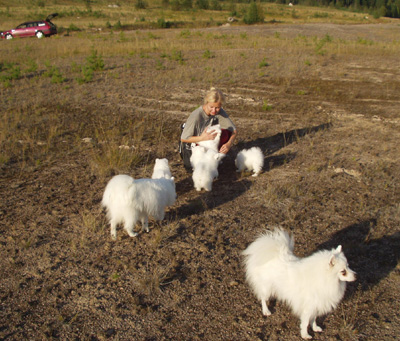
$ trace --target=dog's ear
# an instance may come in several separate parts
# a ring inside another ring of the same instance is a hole
[[[329,266],[332,267],[334,267],[335,263],[336,265],[336,260],[335,255],[331,255],[329,262]]]
[[[342,247],[340,244],[336,249],[335,251],[337,254],[341,252],[342,252]]]

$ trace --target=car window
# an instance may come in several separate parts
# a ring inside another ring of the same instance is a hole
[[[38,23],[38,26],[45,26],[45,23],[41,22],[42,23]]]
[[[26,28],[26,24],[22,24],[16,27],[18,29],[22,28]]]

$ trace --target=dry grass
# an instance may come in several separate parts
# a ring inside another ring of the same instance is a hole
[[[393,304],[398,293],[398,243],[399,209],[398,100],[399,78],[398,69],[399,42],[393,26],[368,30],[362,25],[336,26],[326,25],[268,25],[244,27],[238,24],[228,28],[152,30],[92,33],[87,30],[42,40],[30,39],[1,42],[2,78],[0,86],[0,159],[2,199],[0,209],[1,270],[5,277],[0,286],[3,314],[0,337],[31,338],[168,338],[237,339],[298,338],[298,321],[280,306],[267,321],[261,317],[258,305],[245,283],[240,253],[263,228],[279,224],[291,230],[297,239],[296,250],[301,255],[342,243],[351,266],[359,273],[359,287],[350,285],[344,303],[324,321],[324,339],[393,338],[399,331],[397,308]],[[227,95],[226,107],[239,129],[238,148],[260,145],[266,158],[265,170],[258,178],[235,173],[233,167],[221,172],[210,193],[197,193],[177,154],[178,126],[201,101],[205,91],[211,84],[222,88]],[[150,232],[131,239],[122,230],[117,243],[110,240],[109,227],[99,205],[104,186],[114,173],[128,173],[135,177],[150,177],[155,157],[167,157],[176,180],[178,199],[161,223],[150,222]],[[78,82],[94,46],[105,67],[93,72],[92,79]],[[321,21],[320,9],[296,8],[294,22]],[[294,11],[283,6],[265,4],[272,17],[289,19]],[[115,21],[118,11],[127,11],[125,3],[120,10],[107,11],[107,20]],[[349,12],[342,19],[354,23],[363,20]],[[161,13],[148,9],[156,19]],[[62,18],[61,25],[69,25],[68,18]],[[338,12],[329,10],[332,21]],[[93,18],[83,18],[86,26]]]

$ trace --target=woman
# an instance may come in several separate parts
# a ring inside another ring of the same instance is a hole
[[[209,133],[205,128],[211,125],[220,124],[222,132],[220,140],[219,149],[219,153],[227,154],[232,147],[235,139],[237,135],[237,131],[235,126],[227,114],[222,107],[225,100],[224,96],[220,90],[213,88],[211,88],[207,93],[204,99],[204,104],[193,111],[188,118],[184,126],[181,136],[181,141],[180,152],[184,162],[184,166],[188,169],[191,169],[190,161],[191,151],[191,144],[214,139],[217,134],[213,132]]]

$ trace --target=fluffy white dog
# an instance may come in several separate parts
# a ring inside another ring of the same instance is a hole
[[[116,239],[116,228],[118,224],[124,224],[124,227],[131,238],[138,235],[134,231],[135,224],[140,220],[142,224],[142,229],[149,233],[148,222],[148,217],[151,216],[157,220],[164,220],[165,208],[175,203],[176,197],[174,178],[167,179],[163,178],[157,179],[134,179],[127,175],[116,175],[108,182],[103,195],[102,206],[106,208],[109,221],[111,228],[111,235],[114,240]]]
[[[210,150],[214,151],[214,158],[218,160],[218,161],[222,160],[225,156],[225,154],[221,153],[219,153],[219,145],[222,132],[221,128],[219,124],[209,126],[206,128],[208,132],[216,132],[217,134],[213,140],[201,141],[197,143],[198,145]]]
[[[341,245],[336,249],[319,251],[308,257],[301,259],[293,255],[294,240],[287,232],[278,228],[273,232],[267,231],[250,244],[243,253],[245,260],[246,278],[257,297],[261,302],[263,315],[272,315],[267,306],[268,298],[273,297],[286,302],[300,319],[301,336],[305,339],[312,338],[308,333],[308,326],[311,325],[314,332],[320,332],[323,330],[316,323],[317,317],[328,313],[337,307],[344,295],[347,282],[356,280],[356,274],[349,267],[345,256],[341,250]]]
[[[168,162],[168,159],[165,158],[161,159],[156,158],[154,167],[152,175],[152,179],[163,178],[169,179],[172,177],[170,169]]]
[[[210,149],[206,149],[201,146],[195,146],[192,150],[192,154],[190,159],[193,169],[192,179],[193,179],[195,189],[200,192],[203,187],[207,191],[212,191],[212,186],[213,181],[218,175],[218,167],[219,161],[215,157],[215,151]]]
[[[253,148],[243,150],[239,152],[235,160],[235,164],[237,168],[237,172],[241,172],[246,169],[253,172],[253,177],[258,176],[262,170],[264,163],[264,155],[259,147],[251,147]]]

